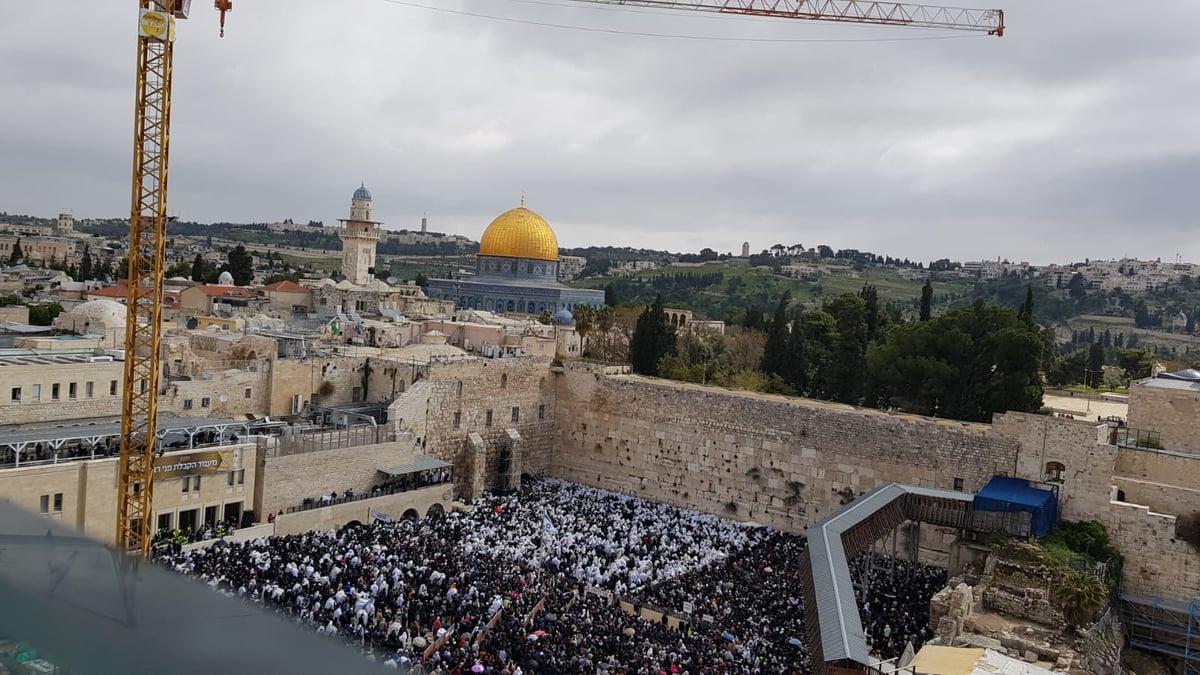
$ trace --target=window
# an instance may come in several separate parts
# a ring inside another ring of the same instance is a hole
[[[291,413],[298,413],[301,411],[302,399],[302,395],[298,394],[294,394],[292,400]]]
[[[77,398],[77,383],[72,382],[68,384],[68,397],[73,400]]]
[[[203,397],[201,400],[201,407],[206,408],[210,407],[211,403],[211,397]]]
[[[110,380],[110,396],[117,396],[117,380]]]
[[[453,429],[459,429],[461,425],[461,413],[456,411],[453,415]]]
[[[514,406],[512,409],[512,422],[519,422],[520,417],[519,408]]]
[[[188,410],[193,409],[193,399],[185,399],[183,403],[183,409]]]
[[[169,513],[163,513],[158,516],[158,530],[170,530],[172,526],[172,518],[173,514]]]
[[[493,410],[487,410],[486,412],[485,427],[491,427],[493,422]]]
[[[42,495],[40,498],[39,512],[45,514],[49,512],[49,503],[50,495]]]
[[[502,374],[500,381],[500,388],[507,388],[508,378],[507,374]]]
[[[14,402],[21,402],[22,387],[13,387],[11,391],[11,400]]]
[[[63,493],[55,493],[53,500],[53,511],[57,513],[62,512],[63,508]]]
[[[460,380],[456,384],[456,396],[461,399],[463,392],[463,384]]]
[[[252,398],[252,388],[245,388],[244,391],[244,398],[248,399]]]
[[[964,478],[955,477],[953,481],[953,489],[960,492],[964,491]]]
[[[54,383],[52,385],[51,396],[52,400],[56,401],[60,399],[60,384]]]
[[[140,379],[140,389],[141,393],[145,394],[148,389],[148,380],[144,379]]]
[[[190,489],[191,478],[184,476],[182,483],[182,493],[188,493]]]
[[[538,408],[538,420],[545,420],[545,405],[541,404]]]
[[[244,485],[245,479],[245,470],[240,468],[237,472],[237,485]]]
[[[93,398],[94,392],[94,382],[90,381],[85,383],[85,398]]]
[[[33,384],[32,387],[31,396],[31,400],[36,402],[40,401],[41,393],[41,384]]]
[[[201,485],[201,476],[197,475],[197,476],[192,477],[193,492],[199,492]]]
[[[362,387],[352,387],[352,402],[358,402],[362,400]]]
[[[1044,480],[1047,482],[1063,482],[1066,469],[1065,465],[1061,463],[1052,461],[1047,463],[1045,467],[1045,475]]]
[[[235,481],[235,471],[229,471],[227,477],[227,486],[233,486]]]

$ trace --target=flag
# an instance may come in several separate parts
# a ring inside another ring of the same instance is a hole
[[[552,535],[557,534],[557,530],[548,514],[543,514],[543,523],[545,532]]]

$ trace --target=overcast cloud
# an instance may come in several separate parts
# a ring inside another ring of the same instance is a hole
[[[375,216],[392,229],[416,227],[426,211],[433,229],[478,237],[489,221],[528,193],[528,205],[552,222],[562,246],[610,245],[737,252],[745,239],[755,252],[776,243],[856,248],[917,259],[1003,257],[1037,263],[1129,256],[1200,261],[1193,199],[1200,181],[1200,2],[1160,1],[1134,13],[1127,2],[994,0],[1007,11],[1007,36],[914,41],[948,34],[922,30],[625,10],[553,0],[412,0],[445,8],[603,29],[709,36],[903,41],[780,43],[691,41],[545,28],[442,13],[379,0],[237,0],[224,39],[218,39],[216,12],[198,0],[176,43],[170,211],[192,221],[324,220],[345,217],[353,188],[364,181],[375,196]],[[135,2],[8,2],[0,11],[0,210],[49,216],[65,208],[80,216],[124,216],[128,212],[135,50]]]

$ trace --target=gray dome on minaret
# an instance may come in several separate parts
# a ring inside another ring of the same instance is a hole
[[[365,184],[360,184],[360,187],[353,193],[353,200],[372,201],[372,196],[369,190],[365,188]]]

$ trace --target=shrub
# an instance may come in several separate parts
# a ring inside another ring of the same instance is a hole
[[[1087,521],[1071,522],[1067,521],[1060,524],[1059,528],[1041,540],[1042,547],[1049,549],[1054,546],[1057,554],[1062,554],[1060,547],[1093,561],[1106,561],[1117,555],[1116,550],[1111,546],[1106,527],[1097,521]]]
[[[1073,626],[1082,626],[1087,624],[1098,610],[1108,602],[1108,591],[1103,582],[1092,576],[1068,570],[1064,574],[1053,590],[1053,598],[1060,606],[1067,621]]]
[[[1183,540],[1198,550],[1200,550],[1200,511],[1188,514],[1177,516],[1175,534],[1176,538]]]

